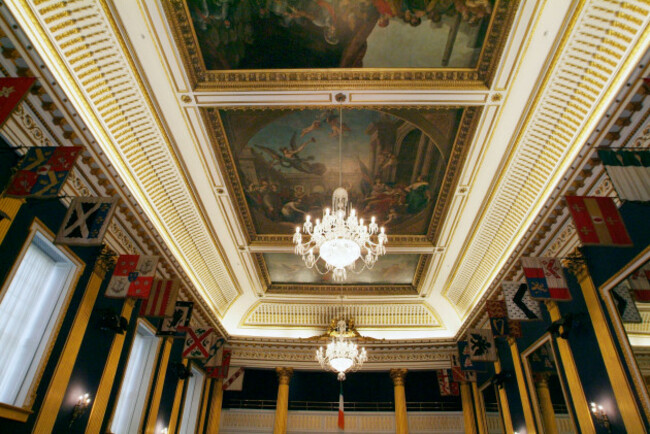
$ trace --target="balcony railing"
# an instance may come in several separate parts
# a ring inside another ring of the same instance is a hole
[[[407,402],[407,411],[461,411],[462,407],[460,402]],[[276,406],[276,400],[256,400],[234,399],[227,399],[222,407],[227,408],[252,409],[274,409]],[[288,406],[290,410],[331,411],[336,411],[338,408],[338,401],[290,401]],[[353,402],[352,401],[344,403],[346,411],[394,411],[394,402]]]

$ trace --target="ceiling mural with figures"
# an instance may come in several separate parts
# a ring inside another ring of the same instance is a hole
[[[42,76],[43,93],[32,92],[26,102],[46,98],[46,104],[26,105],[3,130],[36,146],[64,143],[72,134],[89,148],[72,189],[91,179],[93,194],[123,197],[115,230],[107,239],[117,253],[161,254],[159,277],[181,277],[184,300],[192,300],[210,325],[237,339],[274,340],[289,348],[291,341],[321,334],[340,305],[354,306],[354,316],[373,319],[359,325],[365,336],[398,341],[452,339],[482,316],[480,308],[503,279],[516,280],[521,272],[518,257],[533,254],[567,256],[572,228],[563,215],[555,219],[562,191],[584,181],[579,188],[608,194],[593,165],[584,145],[600,146],[589,137],[618,93],[631,96],[637,87],[628,77],[647,76],[647,16],[632,8],[624,15],[606,11],[600,1],[444,0],[151,0],[106,2],[84,1],[81,7],[63,9],[59,0],[1,2],[0,19],[8,45],[5,74]],[[386,252],[371,269],[349,273],[342,284],[308,268],[294,252],[293,236],[308,214],[314,222],[332,202],[332,191],[341,185],[348,192],[351,206],[367,221],[374,216],[387,234]],[[606,57],[595,51],[590,41],[611,41]],[[641,129],[633,117],[624,143]],[[625,4],[643,9],[643,0],[620,0]],[[580,97],[580,110],[565,96],[569,93]],[[418,323],[420,310],[436,321]],[[62,115],[73,128],[60,131]]]
[[[463,147],[458,138],[459,125],[467,120],[462,108],[418,110],[404,110],[342,109],[343,119],[341,124],[339,109],[323,109],[275,110],[208,110],[214,122],[223,126],[224,139],[221,143],[226,166],[233,164],[231,174],[232,188],[241,193],[250,223],[253,235],[290,235],[308,214],[317,219],[331,204],[332,191],[339,186],[339,172],[350,197],[350,204],[365,218],[375,216],[391,235],[431,236],[433,210],[444,207],[441,192],[453,183],[453,174]],[[342,157],[339,165],[339,137],[342,133]]]
[[[187,5],[206,69],[213,70],[311,68],[394,68],[443,68],[474,68],[479,57],[493,8],[493,0],[458,1],[454,0],[187,0]]]
[[[455,88],[462,82],[486,86],[494,74],[499,54],[506,41],[519,0],[179,0],[162,3],[187,71],[194,84],[205,90],[240,89],[339,88],[342,80],[354,82],[357,87],[373,86],[399,88]]]

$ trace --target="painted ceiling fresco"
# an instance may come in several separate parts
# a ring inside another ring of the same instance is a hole
[[[400,284],[409,285],[414,283],[414,278],[420,258],[418,254],[388,254],[381,258],[372,269],[366,269],[358,273],[349,272],[345,285],[371,284],[375,285],[390,284]],[[268,253],[263,255],[269,275],[271,283],[332,284],[332,273],[321,275],[317,271],[306,268],[301,258],[297,255],[281,253]]]
[[[494,8],[494,0],[186,0],[194,31],[205,66],[208,70],[231,70],[309,68],[471,68],[477,64]]]
[[[303,110],[218,110],[228,142],[227,154],[234,165],[237,174],[234,188],[241,188],[256,234],[291,234],[308,214],[317,219],[330,204],[332,191],[339,186],[339,173],[342,172],[342,185],[348,190],[351,205],[365,218],[376,217],[379,224],[386,226],[388,234],[423,235],[428,233],[433,212],[436,206],[456,137],[463,109],[409,110],[380,111],[367,109],[343,109],[343,123],[340,129],[339,111],[335,109],[307,109]],[[342,158],[339,164],[339,134],[343,134]]]

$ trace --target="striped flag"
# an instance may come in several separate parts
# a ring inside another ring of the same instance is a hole
[[[340,382],[339,408],[338,411],[338,427],[343,430],[345,425],[344,420],[344,403],[343,386],[343,382]]]
[[[173,315],[176,301],[178,295],[180,284],[180,280],[176,278],[172,279],[155,279],[148,298],[144,300],[141,306],[139,316],[164,317],[168,317]]]
[[[624,200],[639,201],[650,201],[650,150],[646,149],[632,150],[599,150],[598,154],[607,172],[620,199]]]
[[[531,298],[536,299],[547,299],[561,301],[570,301],[571,297],[565,277],[560,262],[557,258],[541,257],[536,258],[530,257],[522,257],[521,261]]]
[[[244,367],[229,367],[227,377],[224,381],[222,387],[223,390],[238,391],[243,391]]]
[[[583,245],[631,246],[633,244],[628,234],[620,214],[612,198],[606,197],[570,196],[565,196],[570,212],[576,227],[576,231]]]

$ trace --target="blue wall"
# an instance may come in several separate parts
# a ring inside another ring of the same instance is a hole
[[[78,397],[81,393],[89,393],[94,400],[113,339],[114,333],[101,330],[98,325],[101,310],[109,308],[119,313],[123,306],[124,300],[107,298],[103,296],[110,274],[109,272],[99,291],[70,379],[64,398],[55,423],[54,432],[84,432],[90,413],[90,409],[69,428],[72,412]],[[25,423],[0,418],[0,433],[17,434],[32,432],[41,405],[80,304],[101,247],[69,247],[85,264],[85,268],[75,288],[58,334],[55,339],[51,355],[45,367],[42,378],[36,391],[36,397],[32,408],[33,412]],[[41,220],[49,230],[56,234],[66,212],[66,207],[58,200],[43,200],[27,199],[12,222],[10,229],[0,247],[0,285],[5,281],[28,235],[30,227],[35,218]],[[135,328],[139,305],[138,301],[129,322],[118,370],[106,413],[107,419],[111,412],[122,377]],[[7,144],[0,136],[0,184],[5,187],[11,175],[11,169],[19,162],[19,157],[9,149]],[[174,396],[177,378],[170,374],[166,380],[161,405],[161,413],[168,421]],[[181,341],[173,346],[170,363],[181,360],[180,351]]]

